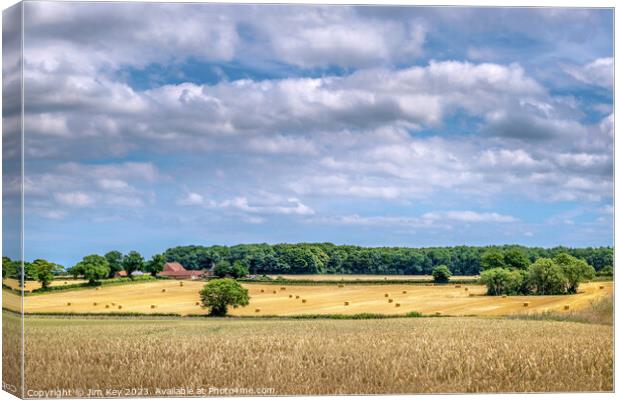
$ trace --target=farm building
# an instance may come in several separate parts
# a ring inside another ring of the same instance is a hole
[[[127,277],[127,275],[126,271],[122,270],[121,271],[117,271],[114,275],[114,277]],[[141,271],[135,271],[131,273],[131,276],[140,276],[145,275],[145,273]]]
[[[211,275],[210,271],[200,270],[201,271],[192,270],[188,270],[183,267],[180,263],[176,262],[169,262],[164,265],[164,268],[162,272],[157,275],[161,276],[176,279],[199,279]]]

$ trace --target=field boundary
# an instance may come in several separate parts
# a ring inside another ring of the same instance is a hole
[[[343,284],[352,285],[426,285],[430,284],[438,286],[456,284],[466,284],[479,285],[480,283],[479,279],[453,279],[446,283],[436,283],[431,279],[410,279],[376,280],[322,280],[300,279],[274,279],[270,280],[252,279],[238,279],[240,283],[257,284],[290,285],[307,286],[339,285]]]

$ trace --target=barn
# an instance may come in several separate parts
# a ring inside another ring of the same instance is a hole
[[[164,265],[164,268],[162,272],[157,275],[174,279],[189,279],[193,280],[202,278],[210,275],[208,271],[201,270],[201,271],[192,270],[188,270],[183,267],[180,263],[176,262],[169,262]]]

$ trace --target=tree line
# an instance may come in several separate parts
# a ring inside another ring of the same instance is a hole
[[[594,267],[595,271],[610,274],[613,269],[613,247],[579,248],[557,247],[551,248],[529,247],[513,245],[495,246],[465,246],[420,248],[398,247],[380,247],[374,248],[326,243],[300,243],[298,244],[246,244],[231,246],[180,246],[168,249],[162,254],[166,261],[175,261],[192,270],[211,269],[220,263],[225,268],[243,268],[251,274],[336,274],[429,275],[438,265],[446,265],[452,275],[477,275],[489,266],[523,269],[540,258],[553,258],[560,254],[565,253],[584,261]]]

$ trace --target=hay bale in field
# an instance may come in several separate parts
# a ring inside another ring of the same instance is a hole
[[[569,310],[570,308],[570,306],[568,305],[564,305],[564,310]]]
[[[302,299],[302,303],[306,303],[308,301],[306,299]]]
[[[263,289],[261,289],[260,292],[263,293],[266,291]]]
[[[473,297],[475,295],[473,293],[469,293],[469,297]]]
[[[400,303],[396,303],[395,306],[395,307],[399,307],[402,305]]]
[[[438,312],[435,313],[436,316],[440,316],[442,313],[438,311]]]
[[[257,313],[261,311],[260,308],[256,308],[255,311]]]
[[[606,287],[602,285],[598,287],[600,288],[598,289],[603,289]]]
[[[122,305],[118,305],[118,309],[122,309]]]
[[[97,291],[101,289],[98,287],[94,289],[97,290]]]
[[[281,291],[285,291],[286,289],[286,287],[281,287],[280,289]]]
[[[68,282],[66,281],[64,281],[64,284],[68,284]]]
[[[274,289],[273,294],[277,294],[277,291],[275,290]]]
[[[455,288],[461,288],[461,285],[455,285]]]
[[[388,303],[392,303],[394,300],[391,298],[389,298],[388,301]]]
[[[153,303],[150,307],[151,309],[155,309],[156,307],[155,303],[154,305]]]
[[[201,302],[197,301],[196,300],[195,305],[199,306],[201,304],[199,303]]]
[[[296,295],[295,298],[298,299],[301,297],[298,295]]]
[[[389,297],[389,293],[385,293],[384,296],[385,297]]]
[[[528,307],[530,303],[528,302],[524,302],[523,305],[524,307]]]
[[[166,292],[166,289],[164,288],[160,291],[162,292]]]
[[[288,297],[291,298],[294,296],[291,294],[290,293]]]
[[[96,306],[99,304],[96,302],[94,302],[93,305]]]
[[[500,297],[504,298],[507,298],[507,295],[503,295]]]
[[[350,304],[350,302],[349,301],[345,301],[344,304],[345,306],[349,306]]]
[[[73,303],[69,302],[68,301],[67,306],[71,306],[71,304]]]
[[[113,302],[110,304],[113,306],[117,305]]]
[[[407,294],[407,291],[405,290],[402,291],[403,294]]]
[[[183,287],[184,283],[181,281],[180,283],[179,281],[179,286],[182,287]]]
[[[107,304],[105,306],[106,310],[108,308],[110,308],[110,306],[111,305]]]
[[[343,284],[339,284],[338,286],[339,288],[343,288],[345,286]]]
[[[466,287],[465,286],[464,290],[467,291],[470,289]]]

